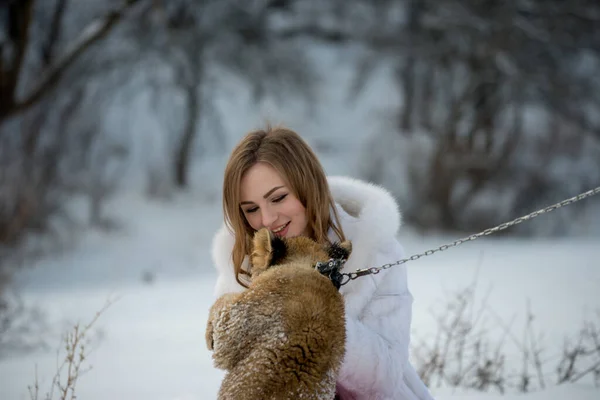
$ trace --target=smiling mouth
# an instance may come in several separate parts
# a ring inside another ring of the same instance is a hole
[[[271,232],[275,233],[278,233],[282,231],[289,226],[289,225],[291,221],[287,223],[276,229]]]

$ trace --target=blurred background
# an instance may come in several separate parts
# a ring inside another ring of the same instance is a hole
[[[483,230],[600,185],[600,2],[593,0],[246,0],[0,0],[0,298],[39,276],[37,289],[82,270],[94,262],[82,256],[64,277],[40,261],[77,247],[87,231],[122,238],[127,216],[141,221],[149,216],[188,219],[184,232],[149,222],[144,229],[175,237],[185,235],[187,246],[206,245],[220,221],[221,174],[230,150],[245,133],[269,123],[286,125],[303,135],[320,156],[328,173],[350,175],[383,185],[397,197],[407,228],[418,237],[433,235],[465,235]],[[575,238],[597,241],[600,231],[600,196],[593,197],[502,232],[517,241],[535,238]],[[156,280],[156,273],[142,268],[134,276],[148,283]],[[191,262],[211,270],[207,250]],[[2,299],[0,317],[13,309]],[[134,214],[150,204],[161,204],[146,213]],[[136,197],[135,203],[118,203],[117,198]],[[92,279],[106,279],[99,266]],[[184,216],[164,214],[167,209],[181,211]],[[12,325],[7,322],[0,329],[0,337]],[[78,286],[76,279],[64,285]]]

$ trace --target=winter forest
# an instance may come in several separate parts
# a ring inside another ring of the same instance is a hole
[[[288,126],[302,135],[318,154],[328,174],[352,176],[386,187],[398,201],[404,222],[399,237],[409,256],[435,249],[600,186],[600,1],[587,0],[0,0],[0,399],[215,399],[223,372],[214,367],[203,336],[216,275],[210,256],[212,236],[222,222],[221,190],[224,167],[231,149],[245,133],[269,124]],[[600,193],[482,238],[406,263],[414,300],[410,359],[436,399],[597,399],[600,393]]]

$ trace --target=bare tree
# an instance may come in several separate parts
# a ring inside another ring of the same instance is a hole
[[[519,205],[513,202],[512,215],[574,192],[555,189],[549,174],[551,164],[564,155],[565,147],[557,146],[550,153],[541,151],[531,154],[531,149],[551,135],[550,131],[533,134],[531,125],[525,123],[528,110],[535,107],[541,109],[560,126],[570,125],[571,134],[562,132],[580,145],[597,139],[600,126],[594,117],[600,107],[599,84],[600,37],[594,25],[600,21],[600,6],[590,1],[563,2],[519,2],[448,0],[442,2],[380,1],[371,3],[358,1],[363,7],[368,4],[381,10],[365,22],[362,34],[352,38],[371,49],[357,76],[356,88],[363,88],[379,63],[392,65],[402,100],[396,129],[403,136],[406,145],[411,146],[411,135],[421,132],[431,137],[433,144],[428,155],[429,167],[408,173],[417,177],[410,182],[419,186],[412,191],[417,194],[404,209],[407,219],[422,226],[434,221],[442,228],[474,230],[498,223],[508,216],[490,207],[486,216],[468,217],[464,210],[486,193],[501,191],[507,193],[531,186],[542,175],[545,182],[540,194]],[[588,179],[585,173],[576,178],[581,184],[574,191],[583,190]],[[598,159],[597,149],[588,146],[586,157]],[[538,163],[537,168],[526,168],[527,159]],[[389,148],[384,137],[377,140]],[[436,218],[430,217],[434,209]]]
[[[208,138],[209,132],[197,139],[203,123],[209,120],[218,121],[219,117],[212,99],[219,86],[219,81],[233,76],[246,82],[251,88],[257,101],[265,96],[277,96],[284,98],[284,93],[289,93],[310,96],[316,76],[297,37],[287,36],[280,31],[276,19],[295,19],[298,13],[292,10],[297,1],[264,1],[242,2],[230,0],[220,1],[198,1],[182,0],[168,1],[156,0],[151,8],[127,28],[130,36],[136,38],[142,56],[171,71],[170,77],[166,79],[160,74],[153,76],[151,85],[156,88],[156,97],[171,96],[175,93],[182,95],[184,122],[173,127],[175,139],[171,149],[172,167],[171,175],[175,186],[182,188],[189,185],[189,168],[195,152],[201,152],[203,139]],[[218,129],[210,129],[213,135],[219,134]]]
[[[102,4],[100,14],[97,7],[87,7],[97,13],[81,18],[81,8],[66,0],[43,1],[26,0],[22,1],[10,1],[2,8],[0,30],[0,139],[2,172],[0,180],[3,195],[0,210],[0,245],[15,245],[27,229],[43,229],[47,218],[60,209],[57,184],[60,165],[63,155],[65,133],[63,129],[66,121],[76,113],[86,83],[91,76],[76,73],[101,43],[137,5],[150,4],[147,0],[110,1]]]
[[[60,22],[67,4],[66,0],[58,1],[52,14],[52,22],[50,28],[50,33],[42,47],[41,52],[46,68],[38,81],[31,85],[32,89],[28,90],[24,96],[20,96],[18,91],[26,66],[26,58],[32,42],[30,32],[33,19],[35,0],[27,0],[19,1],[13,0],[8,3],[8,8],[5,12],[4,39],[0,46],[2,54],[0,69],[0,123],[7,118],[25,110],[34,105],[54,88],[70,66],[95,43],[107,35],[139,0],[127,0],[98,20],[89,25],[77,39],[63,52],[57,55],[55,45],[60,33],[61,26]]]

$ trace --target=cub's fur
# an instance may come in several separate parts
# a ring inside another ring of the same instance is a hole
[[[328,246],[323,246],[306,237],[283,239],[276,237],[266,229],[260,229],[253,238],[253,252],[251,256],[251,282],[248,289],[241,293],[223,295],[211,306],[206,332],[207,347],[212,350],[215,366],[227,371],[220,388],[218,399],[254,400],[315,399],[334,399],[336,380],[345,352],[345,322],[343,298],[331,281],[314,269],[315,263],[342,256],[347,259],[351,251],[351,242],[345,242]]]

